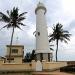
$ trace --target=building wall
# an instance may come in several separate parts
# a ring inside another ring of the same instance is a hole
[[[17,74],[19,70],[20,72],[23,71],[32,71],[32,67],[31,63],[19,64],[7,64],[9,63],[0,65],[0,73],[1,71],[4,72],[17,72]]]
[[[1,66],[4,62],[4,59],[0,59],[0,64]]]
[[[12,61],[10,63],[14,63],[19,64],[17,63],[21,64],[22,63],[22,59],[24,58],[21,57],[14,57],[14,60],[10,60]],[[7,60],[6,58],[5,63],[9,63],[9,60]]]
[[[0,63],[1,61],[0,66],[0,75],[31,75],[32,70],[33,71],[36,71],[36,63],[38,62],[33,61],[30,63],[24,63],[20,64],[16,63],[18,64],[12,63],[3,63],[1,60]],[[57,69],[64,66],[67,66],[67,62],[47,62],[44,60],[40,63],[42,63],[42,69],[47,71],[48,70],[52,70]]]
[[[22,61],[24,54],[24,46],[22,45],[11,45],[13,46],[7,45],[7,49],[6,60],[7,64],[9,61],[10,60],[11,63],[22,63]],[[9,58],[10,48],[11,46],[11,51],[10,58]]]
[[[3,72],[1,73],[0,74],[1,75],[32,75],[32,73],[30,72],[14,72],[16,73],[10,72]]]
[[[11,53],[11,55],[23,55],[23,51],[22,47],[18,47],[14,46],[16,47],[11,47],[11,49],[18,49],[18,53],[14,54],[16,53]],[[9,55],[10,49],[10,47],[7,47],[7,55]]]
[[[39,53],[37,55],[36,53],[37,60],[41,60],[39,61],[45,60],[49,62],[52,62],[52,58],[53,58],[51,53]],[[42,54],[42,56],[40,55]],[[49,56],[47,55],[49,54]],[[51,55],[50,56],[50,54],[51,54]]]
[[[14,59],[14,63],[22,63],[22,57],[15,57]]]
[[[61,67],[67,66],[67,62],[44,62],[42,63],[43,65],[43,69],[46,70],[50,70],[59,69]]]
[[[37,60],[40,60],[40,54],[37,54],[36,56]]]
[[[68,61],[67,64],[70,65],[75,65],[75,61]]]
[[[45,60],[48,61],[48,53],[44,53],[43,56],[43,60],[47,59]]]
[[[38,62],[33,61],[30,63],[24,63],[20,64],[16,63],[18,64],[14,63],[2,63],[4,62],[0,63],[0,70],[25,70],[29,71],[30,70],[34,70],[35,72],[36,67],[36,63]],[[43,69],[51,69],[58,68],[63,66],[67,66],[67,62],[50,62],[42,61],[41,64],[42,62]]]

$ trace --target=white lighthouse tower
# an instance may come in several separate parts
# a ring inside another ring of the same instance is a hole
[[[49,47],[48,35],[47,28],[46,20],[45,16],[46,12],[47,11],[45,6],[43,5],[44,4],[39,2],[36,9],[35,8],[36,20],[36,56],[37,60],[43,61],[41,60],[51,61],[52,59],[52,54]]]

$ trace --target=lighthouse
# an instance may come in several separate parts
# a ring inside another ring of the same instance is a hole
[[[47,27],[45,15],[47,11],[47,10],[43,3],[39,2],[37,5],[36,10],[35,8],[36,20],[36,52],[35,50],[36,54],[36,59],[41,61],[44,60],[48,61],[52,61],[52,52],[50,51],[48,37]]]

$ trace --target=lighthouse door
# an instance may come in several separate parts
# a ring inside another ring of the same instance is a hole
[[[42,71],[42,63],[38,60],[36,63],[36,71]]]

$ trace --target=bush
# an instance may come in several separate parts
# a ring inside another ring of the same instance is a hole
[[[62,72],[75,72],[75,65],[71,65],[69,66],[61,67],[60,70]]]

